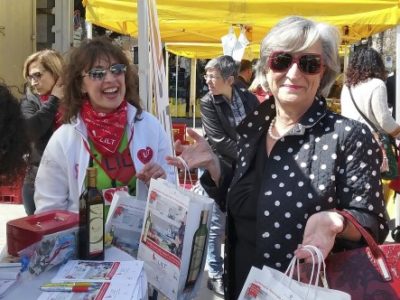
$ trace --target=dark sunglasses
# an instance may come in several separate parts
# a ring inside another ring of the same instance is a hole
[[[29,74],[27,77],[29,81],[35,80],[36,81],[40,80],[43,75],[44,74],[40,72],[36,72],[32,74]]]
[[[88,76],[93,80],[103,80],[107,72],[107,69],[101,68],[93,68],[87,72],[83,77]],[[118,76],[119,75],[123,73],[125,73],[127,68],[125,64],[113,64],[115,65],[111,65],[108,70],[114,75]]]
[[[319,74],[322,69],[322,58],[320,54],[306,53],[299,56],[295,58],[292,54],[285,52],[273,52],[270,56],[268,61],[268,65],[271,70],[275,72],[282,72],[287,71],[295,62],[302,73],[310,75]]]

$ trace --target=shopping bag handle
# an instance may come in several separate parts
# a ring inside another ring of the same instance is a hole
[[[187,174],[189,175],[190,184],[193,186],[193,181],[190,173],[190,169],[188,165],[184,159],[180,156],[175,157],[181,162],[184,167],[184,180],[183,185],[186,186]]]
[[[384,281],[392,281],[392,276],[390,270],[387,265],[386,259],[383,251],[379,247],[370,233],[363,227],[359,223],[353,215],[348,212],[344,210],[334,210],[338,213],[344,217],[347,221],[351,222],[360,233],[365,240],[370,250],[372,255],[381,271],[382,276]]]
[[[318,286],[319,279],[321,278],[324,287],[329,288],[326,279],[325,281],[326,275],[326,266],[325,262],[324,257],[320,249],[315,246],[311,245],[304,245],[301,249],[310,253],[311,254],[312,264],[310,279],[309,278],[307,293],[305,299],[307,299],[310,292],[311,286]],[[297,268],[297,280],[300,281],[300,271],[299,260],[295,255],[291,261],[285,273],[284,274],[294,280],[293,277],[294,269]],[[320,277],[321,271],[321,265],[323,274]],[[316,274],[314,277],[315,270],[316,268]],[[312,282],[314,278],[314,283]],[[290,288],[290,283],[289,286]]]

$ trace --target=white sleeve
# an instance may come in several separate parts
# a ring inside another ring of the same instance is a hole
[[[36,178],[35,183],[35,189],[34,200],[36,207],[36,213],[57,209],[68,210],[68,198],[69,192],[67,166],[67,158],[63,150],[61,143],[61,139],[57,136],[61,136],[55,132],[49,141],[43,154]]]
[[[372,90],[371,97],[371,107],[374,115],[377,121],[380,126],[386,133],[390,133],[397,129],[400,126],[396,122],[392,116],[391,112],[388,107],[387,100],[387,92],[385,84],[381,84]]]
[[[162,127],[160,123],[159,125],[159,135],[157,159],[157,163],[163,168],[166,173],[167,177],[166,179],[170,182],[176,184],[177,176],[176,176],[174,167],[171,166],[167,164],[166,160],[166,156],[172,156],[172,153],[171,149],[172,145],[170,139],[169,140],[165,131]]]

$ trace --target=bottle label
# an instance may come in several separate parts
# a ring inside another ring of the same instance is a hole
[[[195,238],[193,242],[193,251],[191,257],[190,268],[187,281],[190,282],[196,281],[200,270],[203,256],[204,252],[204,246],[206,242],[206,235],[202,235],[195,237]]]
[[[103,204],[95,204],[90,206],[89,217],[89,253],[92,254],[103,252],[104,248],[103,238],[104,234],[103,214],[104,214],[103,208]]]

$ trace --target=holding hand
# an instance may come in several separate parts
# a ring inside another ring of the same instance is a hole
[[[144,165],[144,166],[140,172],[137,172],[136,175],[137,178],[149,185],[150,181],[151,178],[158,179],[156,178],[161,178],[165,179],[166,178],[166,174],[164,169],[158,164],[154,162],[150,162]]]
[[[336,235],[342,232],[344,228],[344,218],[336,212],[332,211],[323,211],[314,214],[310,216],[308,220],[305,228],[303,240],[302,245],[312,245],[320,249],[325,259],[331,251],[334,245]],[[312,262],[311,255],[308,251],[302,250],[300,244],[299,249],[295,250],[295,255],[300,259],[306,259],[306,262]]]
[[[195,143],[191,145],[182,145],[179,140],[174,143],[175,151],[181,153],[180,156],[186,163],[190,169],[197,168],[203,168],[207,169],[210,173],[214,181],[217,183],[220,177],[220,167],[218,158],[213,152],[207,141],[200,135],[195,132],[194,130],[189,128],[187,132],[190,137],[194,139]],[[177,157],[167,156],[166,160],[169,165],[172,165],[181,169],[185,169],[183,163]]]

